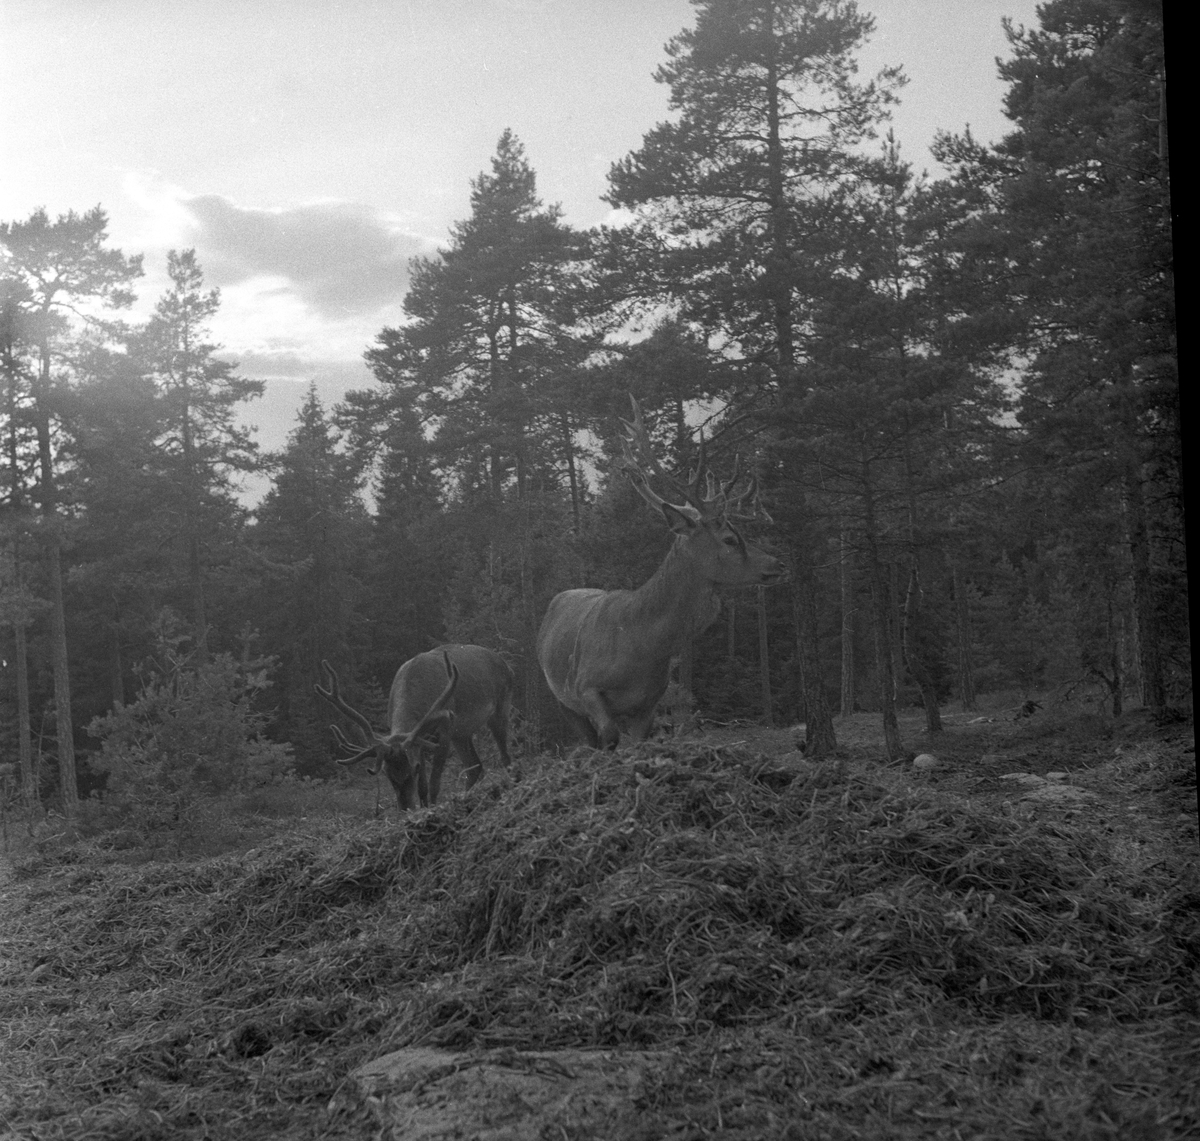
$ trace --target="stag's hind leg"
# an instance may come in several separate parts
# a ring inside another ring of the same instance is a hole
[[[506,769],[512,769],[512,760],[508,748],[510,724],[510,711],[508,703],[504,702],[497,709],[488,722],[488,727],[497,746],[501,761]]]

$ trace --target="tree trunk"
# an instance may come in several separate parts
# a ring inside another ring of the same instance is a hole
[[[572,511],[573,531],[578,535],[580,528],[580,500],[579,483],[574,454],[574,443],[569,418],[566,413],[562,413],[560,419],[563,437],[564,450],[568,476]]]
[[[794,254],[791,237],[791,208],[785,182],[785,161],[781,121],[779,66],[776,54],[778,46],[774,24],[775,9],[769,4],[766,9],[766,27],[763,41],[767,51],[765,83],[767,99],[767,165],[768,205],[771,221],[771,250],[766,267],[767,286],[772,300],[778,374],[780,381],[790,380],[795,364],[795,350],[793,328],[793,301],[791,260]]]
[[[35,786],[32,757],[30,708],[28,682],[28,660],[25,625],[21,620],[14,625],[16,686],[18,721],[18,754],[22,783],[22,797],[26,807],[32,807],[39,793]]]
[[[20,373],[14,354],[16,310],[6,304],[4,311],[0,359],[7,382],[6,398],[9,431],[6,444],[10,493],[10,507],[14,517],[12,548],[13,552],[13,582],[20,611],[14,615],[14,665],[16,676],[18,755],[22,784],[22,797],[26,807],[32,807],[38,795],[34,780],[32,758],[26,626],[31,619],[27,609],[24,585],[24,564],[22,548],[22,524],[26,521],[17,424],[17,386]]]
[[[200,481],[197,477],[194,440],[191,419],[190,392],[186,375],[183,379],[184,399],[181,428],[186,502],[184,512],[185,516],[188,580],[192,611],[193,641],[197,664],[203,664],[208,660],[207,625],[198,513]]]
[[[1131,571],[1137,653],[1143,705],[1156,716],[1160,716],[1166,708],[1165,682],[1160,644],[1146,511],[1140,473],[1131,461],[1127,469],[1124,482],[1124,512],[1127,541],[1131,556]]]
[[[921,693],[926,716],[926,730],[931,733],[943,731],[936,688],[924,656],[923,621],[923,591],[920,584],[915,551],[903,610],[901,630],[904,660]]]
[[[1123,679],[1121,647],[1121,640],[1118,634],[1116,618],[1114,612],[1113,598],[1110,591],[1107,602],[1107,633],[1110,650],[1111,680],[1110,692],[1112,713],[1114,717],[1120,717],[1123,711]]]
[[[977,709],[974,682],[973,657],[971,651],[972,636],[969,606],[965,588],[960,576],[957,562],[951,558],[952,591],[954,597],[957,652],[957,670],[958,690],[961,707],[964,712],[973,712]]]
[[[60,781],[65,817],[73,824],[78,816],[78,796],[71,707],[71,696],[65,625],[65,617],[60,542],[56,527],[52,527],[47,543],[47,573],[51,596],[51,652],[54,680],[57,749]]]
[[[39,495],[44,535],[47,581],[51,606],[51,628],[50,645],[55,697],[57,753],[64,812],[69,824],[74,825],[78,815],[78,797],[74,748],[61,555],[61,533],[53,461],[50,421],[50,351],[47,342],[40,345],[40,363],[35,408],[39,474]]]
[[[690,633],[685,636],[679,659],[678,679],[679,687],[685,691],[690,702],[693,696],[693,692],[695,649],[695,635]]]
[[[892,631],[893,621],[887,570],[882,562],[877,535],[873,492],[868,464],[863,462],[864,536],[867,548],[873,623],[885,750],[889,760],[896,760],[904,754],[904,748],[899,729],[895,706],[896,685]]]
[[[773,706],[770,675],[768,629],[765,599],[765,587],[759,585],[757,589],[756,603],[758,623],[759,664],[760,674],[761,698],[764,722],[769,726],[773,724]]]
[[[853,713],[856,705],[855,666],[855,616],[856,610],[851,539],[848,527],[843,527],[840,534],[839,565],[839,578],[841,613],[841,635],[840,639],[841,677],[839,713],[844,717]]]
[[[114,605],[114,616],[111,626],[110,665],[110,674],[113,708],[123,705],[125,700],[123,674],[123,667],[121,651],[120,620],[119,606]]]
[[[831,709],[827,697],[821,669],[818,639],[818,614],[815,577],[811,565],[803,554],[794,556],[793,618],[797,642],[797,653],[804,704],[806,756],[814,760],[823,759],[836,749],[836,739]]]

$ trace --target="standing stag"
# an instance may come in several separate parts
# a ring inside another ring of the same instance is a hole
[[[755,500],[756,480],[733,496],[739,473],[717,488],[705,470],[704,440],[702,434],[696,468],[686,486],[666,475],[653,457],[639,406],[633,401],[633,423],[622,421],[622,466],[638,493],[660,513],[677,537],[657,572],[637,590],[571,589],[553,597],[538,633],[537,656],[547,682],[569,722],[591,747],[616,748],[622,729],[635,741],[647,738],[655,710],[667,687],[671,657],[682,650],[688,637],[710,626],[719,612],[716,584],[767,584],[783,578],[782,563],[758,547],[747,543],[731,521],[739,504]],[[651,489],[645,465],[686,500],[678,505],[667,502]]]
[[[368,719],[340,696],[337,675],[326,660],[321,663],[329,689],[315,685],[313,690],[361,728],[367,743],[361,747],[349,741],[336,725],[330,726],[340,747],[354,754],[337,760],[339,764],[350,765],[373,755],[377,758],[373,773],[382,765],[395,791],[400,810],[435,804],[439,796],[442,773],[452,745],[462,763],[468,788],[473,787],[482,773],[482,763],[471,737],[486,725],[490,729],[505,768],[512,765],[508,750],[509,707],[513,685],[513,672],[499,655],[484,647],[467,644],[448,644],[413,657],[398,669],[388,699],[388,735],[376,734]]]

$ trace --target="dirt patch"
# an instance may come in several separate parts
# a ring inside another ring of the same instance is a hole
[[[647,1071],[660,1070],[665,1063],[661,1055],[634,1051],[520,1051],[511,1049],[465,1054],[426,1048],[401,1049],[359,1068],[353,1076],[374,1104],[382,1127],[407,1141],[448,1141],[469,1136],[474,1141],[523,1141],[533,1137],[612,1138],[633,1139],[644,1136],[637,1101],[644,1095]]]

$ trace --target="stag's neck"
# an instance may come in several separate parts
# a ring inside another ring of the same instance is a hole
[[[696,570],[694,563],[681,553],[680,546],[675,543],[653,576],[634,593],[638,613],[649,639],[669,653],[674,653],[681,649],[689,635],[700,633],[714,621],[720,608],[713,584]]]

